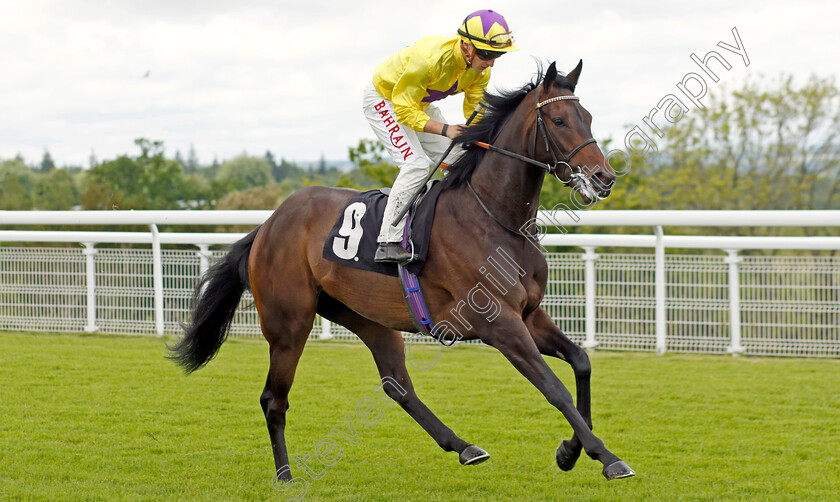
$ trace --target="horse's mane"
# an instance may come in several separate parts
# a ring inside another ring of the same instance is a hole
[[[491,143],[495,139],[506,120],[520,104],[529,93],[542,83],[544,77],[542,67],[538,64],[538,69],[533,80],[519,89],[510,91],[501,91],[499,95],[485,92],[484,101],[487,106],[483,118],[477,123],[467,128],[465,132],[453,140],[464,145],[466,150],[462,156],[448,168],[449,173],[443,181],[442,189],[454,188],[461,185],[469,180],[486,152],[484,148],[467,145],[476,141]],[[559,74],[553,85],[574,91],[575,86],[573,81]]]

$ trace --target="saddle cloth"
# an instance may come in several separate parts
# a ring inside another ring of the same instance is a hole
[[[345,206],[326,239],[322,255],[325,259],[351,267],[397,277],[398,269],[396,263],[374,263],[374,255],[378,245],[377,240],[388,196],[381,189],[358,193]],[[437,199],[441,191],[441,183],[434,182],[424,195],[417,207],[413,209],[409,222],[411,239],[415,260],[404,267],[412,274],[418,274],[425,263]]]

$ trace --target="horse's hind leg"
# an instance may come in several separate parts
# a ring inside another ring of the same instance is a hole
[[[263,333],[269,342],[270,350],[270,367],[265,387],[260,398],[260,403],[264,413],[270,437],[275,464],[275,477],[286,482],[292,479],[285,439],[286,413],[289,407],[288,395],[294,379],[296,368],[314,319],[314,301],[310,313],[303,313],[292,316],[286,315],[279,309],[275,310],[262,308],[260,314]]]
[[[402,336],[399,332],[380,325],[362,317],[340,303],[330,298],[325,298],[319,304],[319,314],[346,327],[358,335],[371,351],[380,374],[382,389],[408,413],[436,442],[445,451],[454,451],[459,453],[460,464],[471,465],[481,463],[489,458],[489,454],[482,449],[463,440],[437,418],[434,414],[419,398],[416,394],[405,364],[405,347]]]
[[[576,384],[576,408],[591,430],[592,429],[590,381],[591,373],[591,365],[586,351],[573,342],[555,325],[550,317],[542,308],[538,308],[526,320],[526,324],[539,350],[542,354],[562,359],[569,363],[574,371]],[[558,447],[556,453],[556,461],[561,470],[568,471],[573,468],[582,451],[582,444],[578,434],[573,434],[572,440],[564,440]]]

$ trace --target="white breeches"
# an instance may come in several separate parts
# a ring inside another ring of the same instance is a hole
[[[395,226],[390,225],[392,221],[420,188],[429,172],[430,166],[437,162],[451,143],[450,139],[439,135],[416,131],[396,121],[396,116],[391,102],[380,95],[371,84],[364,91],[363,103],[364,113],[377,138],[384,146],[400,170],[393,184],[385,210],[382,226],[377,240],[381,243],[401,241],[406,219],[404,218]],[[425,111],[434,120],[447,123],[437,106],[431,105]],[[445,161],[450,164],[461,154],[452,152]]]

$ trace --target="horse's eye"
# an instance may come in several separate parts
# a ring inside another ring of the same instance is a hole
[[[564,127],[565,125],[565,123],[562,118],[557,118],[552,120],[558,127]]]

